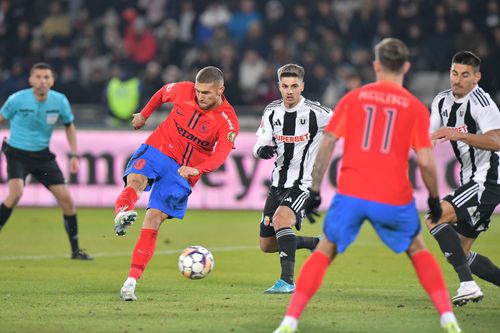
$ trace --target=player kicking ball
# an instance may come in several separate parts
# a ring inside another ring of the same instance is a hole
[[[132,261],[128,276],[120,292],[120,298],[125,301],[133,301],[137,299],[135,292],[137,281],[141,276],[154,253],[159,228],[164,220],[174,218],[183,219],[192,188],[203,174],[211,171],[222,165],[233,148],[235,139],[239,130],[239,126],[235,111],[223,95],[224,88],[223,73],[216,67],[209,66],[200,70],[196,76],[195,82],[180,82],[167,84],[154,95],[140,113],[135,115],[132,122],[135,129],[142,128],[153,111],[164,103],[173,103],[173,108],[169,115],[139,148],[131,158],[126,168],[124,178],[127,184],[116,200],[114,225],[115,233],[120,236],[125,235],[129,226],[137,219],[135,204],[142,192],[151,190],[147,211],[143,223],[141,234],[132,254]]]

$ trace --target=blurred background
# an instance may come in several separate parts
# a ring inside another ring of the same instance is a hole
[[[165,105],[152,115],[145,130],[131,131],[130,119],[132,114],[139,111],[152,95],[166,83],[181,80],[193,80],[197,71],[207,65],[219,66],[224,72],[227,98],[236,109],[242,129],[233,152],[221,168],[203,177],[190,199],[190,209],[261,209],[267,194],[273,161],[255,160],[252,154],[256,131],[265,105],[280,98],[275,71],[285,63],[294,62],[306,67],[305,96],[332,108],[347,91],[373,80],[372,65],[374,45],[385,37],[398,37],[407,43],[411,53],[412,68],[404,84],[428,106],[438,92],[449,88],[449,69],[452,55],[459,50],[472,50],[482,58],[482,88],[498,102],[500,98],[500,67],[494,63],[500,58],[500,0],[455,0],[326,0],[308,1],[250,0],[233,1],[227,0],[116,0],[112,1],[92,0],[53,1],[47,0],[0,0],[0,104],[13,92],[28,86],[27,79],[31,65],[44,60],[54,67],[57,74],[55,89],[67,94],[76,117],[81,168],[77,175],[69,175],[68,145],[62,130],[56,131],[50,146],[67,175],[77,206],[110,207],[123,185],[122,176],[125,165],[136,148],[168,114],[169,106]],[[436,154],[442,196],[457,185],[459,168],[449,145],[438,145]],[[36,183],[26,189],[20,204],[26,206],[56,206],[55,200],[46,194],[42,185]],[[337,173],[342,152],[340,147],[336,151],[322,188],[324,198],[330,198],[335,191]],[[415,162],[411,157],[409,175],[414,188],[418,209],[426,209],[427,193],[418,176]],[[0,193],[7,193],[5,159],[0,155]],[[143,196],[138,205],[146,205],[148,196]],[[8,136],[8,130],[4,127],[0,136]],[[321,209],[326,209],[329,200],[325,200]]]
[[[72,104],[79,128],[129,128],[128,120],[164,83],[181,80],[192,80],[196,71],[207,65],[216,65],[224,71],[226,83],[226,96],[236,108],[244,129],[255,130],[264,106],[278,97],[275,69],[288,62],[297,62],[306,68],[306,97],[332,107],[345,92],[373,79],[371,68],[373,46],[384,37],[397,37],[406,42],[410,49],[413,67],[405,85],[428,105],[436,93],[448,87],[448,70],[453,52],[466,49],[477,53],[483,60],[481,85],[496,101],[500,100],[500,66],[495,66],[495,59],[500,59],[500,1],[494,0],[373,0],[328,0],[306,1],[252,0],[233,1],[227,0],[140,0],[136,1],[118,0],[110,1],[90,0],[57,1],[41,0],[0,0],[0,103],[16,90],[26,87],[29,68],[34,62],[47,61],[55,67],[58,77],[54,88],[66,94]]]

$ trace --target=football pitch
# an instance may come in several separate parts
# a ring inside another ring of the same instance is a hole
[[[213,332],[271,332],[278,326],[291,296],[262,294],[279,278],[279,259],[277,254],[263,254],[258,248],[258,227],[260,211],[188,211],[184,221],[168,221],[161,227],[155,254],[136,289],[137,302],[123,302],[119,300],[119,290],[128,273],[131,252],[138,237],[144,210],[140,210],[139,222],[131,228],[126,238],[113,235],[112,209],[79,209],[80,244],[96,259],[89,262],[69,260],[69,244],[64,230],[61,211],[57,209],[17,208],[0,235],[0,332],[119,332],[123,333],[142,332],[196,333]],[[441,332],[437,314],[417,280],[410,262],[405,255],[395,255],[381,243],[369,225],[365,225],[355,244],[335,260],[327,274],[323,285],[301,318],[300,332],[353,332]],[[500,327],[500,288],[478,279],[486,296],[482,302],[454,309],[464,332],[498,332]],[[190,245],[203,245],[213,252],[215,260],[215,270],[204,280],[189,280],[180,275],[176,261],[181,250]],[[480,236],[475,249],[500,265],[500,217],[495,216],[489,231]],[[450,294],[454,295],[458,282],[452,267],[446,263],[434,240],[424,231],[427,245],[438,260],[444,272]],[[311,225],[305,221],[301,235],[319,235],[322,223]],[[297,254],[296,274],[309,252],[301,249]]]

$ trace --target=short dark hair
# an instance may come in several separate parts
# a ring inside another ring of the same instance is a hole
[[[202,68],[197,74],[195,80],[198,83],[214,83],[214,82],[219,84],[222,85],[224,84],[223,72],[218,68],[214,66],[209,66]]]
[[[34,70],[39,69],[44,69],[50,70],[54,75],[54,72],[53,68],[50,64],[43,62],[40,62],[33,64],[30,70],[30,74],[33,73]]]
[[[385,68],[390,71],[395,72],[401,72],[403,69],[403,65],[408,61],[409,57],[409,51],[407,47],[401,40],[394,38],[386,38],[381,41],[375,46],[375,57],[378,62]]]
[[[467,65],[472,66],[475,72],[477,72],[480,70],[481,60],[477,55],[470,51],[460,51],[455,54],[452,59],[452,63]]]
[[[296,77],[302,80],[304,79],[305,71],[303,67],[299,65],[295,64],[286,64],[278,69],[277,71],[277,75],[279,80],[284,77]]]

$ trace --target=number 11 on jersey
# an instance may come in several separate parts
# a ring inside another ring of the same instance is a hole
[[[389,108],[383,108],[383,111],[385,120],[384,124],[383,137],[381,141],[380,152],[387,154],[389,153],[391,146],[394,125],[397,112],[395,109]],[[363,138],[361,150],[368,151],[372,148],[371,146],[373,131],[374,126],[377,113],[377,107],[373,105],[368,105],[364,104],[363,108],[365,112],[365,121]]]

